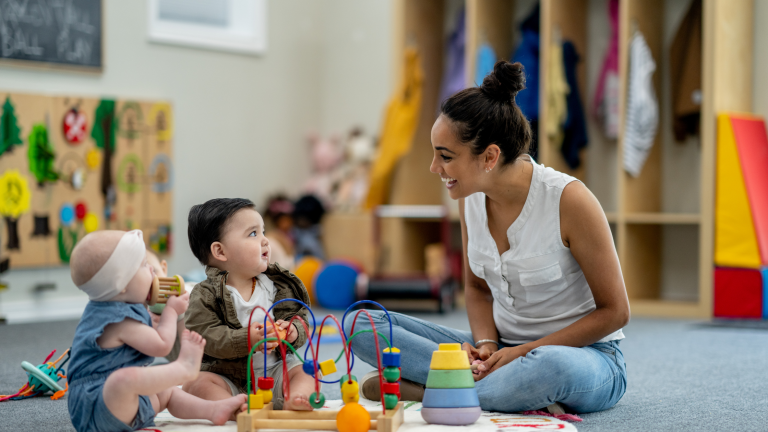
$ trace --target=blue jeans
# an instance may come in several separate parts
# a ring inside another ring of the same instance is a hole
[[[621,399],[626,389],[626,367],[618,340],[579,348],[560,346],[541,346],[505,365],[485,378],[475,383],[482,409],[487,411],[512,412],[541,409],[557,401],[565,406],[569,412],[586,413],[604,410],[612,407]],[[458,330],[438,325],[402,314],[390,312],[393,328],[393,345],[401,350],[401,366],[402,378],[425,385],[428,375],[432,352],[438,349],[438,343],[474,343],[471,332]],[[376,368],[378,355],[371,333],[362,333],[352,341],[355,356]],[[377,330],[389,339],[389,324],[383,311],[370,310]],[[372,328],[367,317],[363,312],[357,320],[354,331]],[[350,313],[343,324],[349,335],[355,313]],[[380,348],[384,350],[384,342],[380,338]]]

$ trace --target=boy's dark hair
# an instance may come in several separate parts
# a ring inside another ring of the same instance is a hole
[[[201,264],[208,265],[211,258],[210,246],[215,242],[220,241],[227,223],[232,216],[240,210],[248,208],[256,210],[253,202],[247,199],[237,198],[220,198],[210,200],[202,204],[196,205],[191,208],[188,217],[188,237],[191,250]]]

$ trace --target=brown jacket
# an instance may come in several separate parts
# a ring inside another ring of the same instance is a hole
[[[186,328],[202,335],[206,340],[201,370],[215,373],[226,376],[243,391],[246,385],[247,375],[248,338],[247,329],[242,326],[238,319],[230,292],[225,288],[228,272],[209,266],[205,268],[208,279],[197,284],[191,294],[186,319]],[[271,264],[264,273],[275,283],[275,303],[286,298],[294,298],[310,305],[308,293],[302,282],[294,275],[277,264]],[[275,319],[289,320],[295,315],[299,315],[309,326],[307,309],[298,303],[289,301],[276,305],[272,311]],[[298,339],[292,344],[295,349],[306,343],[307,335],[301,323],[295,322],[298,333]]]

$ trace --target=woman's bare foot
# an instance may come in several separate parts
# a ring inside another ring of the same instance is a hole
[[[308,397],[305,395],[295,395],[297,396],[292,396],[290,400],[284,401],[284,405],[283,409],[286,410],[300,411],[307,410],[313,410],[312,406],[309,403]]]
[[[245,411],[247,407],[246,404],[247,397],[244,393],[227,399],[220,400],[215,402],[215,406],[209,419],[216,425],[223,425],[229,420],[236,420],[236,415],[240,412]]]
[[[202,336],[195,332],[191,332],[188,330],[184,330],[181,336],[181,346],[179,355],[176,361],[179,365],[185,368],[188,375],[183,381],[188,381],[196,379],[199,374],[204,348],[206,344],[206,340]]]

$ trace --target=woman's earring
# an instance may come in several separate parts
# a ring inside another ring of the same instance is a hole
[[[487,173],[488,173],[493,169],[491,168],[486,168],[485,171]]]

